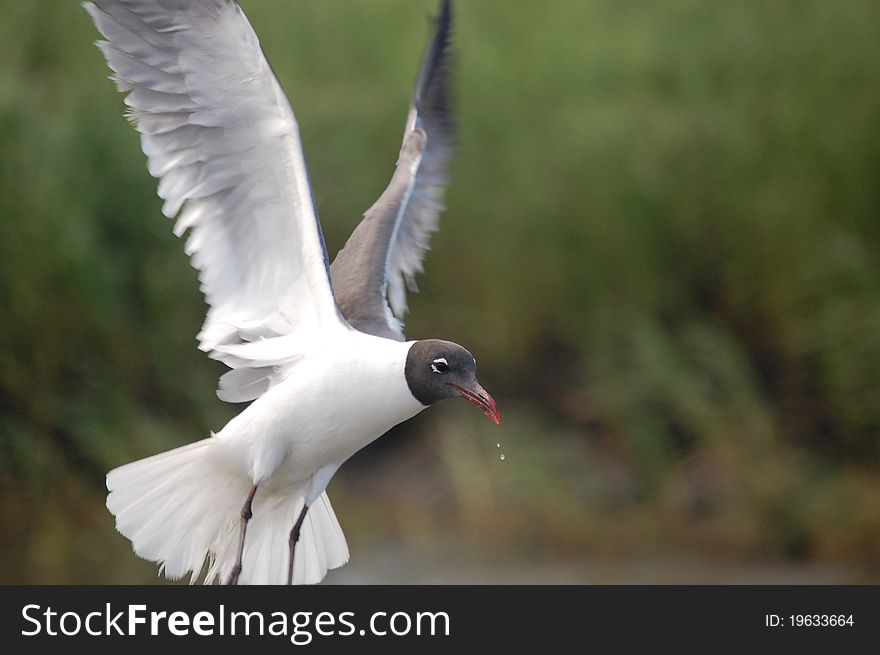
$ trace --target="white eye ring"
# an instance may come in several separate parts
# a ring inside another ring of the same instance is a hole
[[[444,358],[439,358],[432,361],[431,368],[434,373],[441,374],[447,372],[449,369],[447,360]],[[443,366],[443,370],[440,370],[437,365],[439,364]]]

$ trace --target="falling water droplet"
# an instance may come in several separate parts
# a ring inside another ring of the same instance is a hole
[[[500,448],[501,446],[501,444],[500,443],[496,443],[496,448]]]
[[[499,457],[500,460],[503,461],[506,459],[506,455],[503,453],[501,453]]]

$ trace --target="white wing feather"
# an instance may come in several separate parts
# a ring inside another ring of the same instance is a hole
[[[314,207],[297,124],[293,112],[262,51],[254,31],[236,3],[229,0],[98,0],[84,5],[107,40],[97,42],[105,56],[138,131],[151,174],[160,179],[158,194],[164,199],[163,214],[177,218],[174,230],[178,236],[189,230],[186,246],[210,308],[198,338],[201,349],[233,366],[253,369],[239,381],[252,391],[244,394],[229,388],[236,378],[227,379],[227,396],[250,401],[265,390],[253,368],[266,365],[263,378],[271,375],[276,357],[265,341],[302,330],[344,326],[333,297],[322,234]],[[237,348],[234,356],[224,347],[254,340],[263,342],[258,356],[250,357],[247,348]],[[290,361],[291,339],[283,339],[276,350],[279,361]]]

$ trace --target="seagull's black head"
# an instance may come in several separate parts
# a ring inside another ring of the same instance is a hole
[[[409,350],[405,366],[405,375],[408,386],[413,396],[424,405],[430,405],[443,399],[463,397],[480,409],[497,424],[500,423],[500,414],[492,397],[481,387],[476,378],[476,362],[472,354],[462,347],[452,342],[431,339],[416,341]]]

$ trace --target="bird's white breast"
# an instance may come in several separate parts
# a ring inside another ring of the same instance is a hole
[[[415,415],[425,407],[411,395],[403,372],[411,342],[403,343],[371,336],[352,330],[330,335],[319,334],[309,341],[311,346],[287,373],[283,379],[236,417],[217,435],[230,462],[241,459],[241,449],[247,449],[248,475],[256,482],[282,486],[308,481],[318,470],[337,467],[353,454],[397,424]]]

